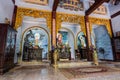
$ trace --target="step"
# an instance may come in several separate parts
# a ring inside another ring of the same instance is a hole
[[[92,62],[84,61],[59,61],[58,64],[58,68],[67,68],[74,67],[78,67],[91,66],[92,64]]]

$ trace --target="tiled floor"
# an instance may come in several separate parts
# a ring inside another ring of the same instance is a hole
[[[45,63],[42,65],[24,65],[18,66],[8,72],[3,75],[0,76],[0,80],[120,80],[120,66],[119,68],[120,63],[116,63],[110,62],[112,63],[106,62],[99,64],[103,66],[107,66],[109,67],[117,70],[117,72],[113,72],[108,75],[101,75],[103,76],[97,75],[97,73],[94,74],[97,76],[86,77],[80,78],[76,78],[72,79],[74,78],[71,79],[64,76],[66,75],[62,73],[62,71],[61,73],[59,69],[54,69],[54,68],[50,66],[46,63],[48,65],[45,65]],[[114,65],[118,65],[117,67]]]

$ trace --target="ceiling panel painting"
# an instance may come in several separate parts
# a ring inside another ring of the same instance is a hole
[[[84,9],[83,4],[84,3],[79,1],[81,0],[60,0],[59,7],[66,9],[77,11],[83,11]]]
[[[48,0],[22,0],[25,2],[34,4],[43,5],[48,5]]]

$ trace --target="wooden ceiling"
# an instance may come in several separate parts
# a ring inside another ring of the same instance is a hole
[[[95,3],[84,13],[87,15],[89,15],[101,5],[105,2],[108,2],[110,0],[95,0]]]
[[[95,2],[89,9],[85,11],[85,14],[88,16],[89,15],[101,5],[105,2],[109,2],[110,0],[95,0]],[[52,8],[52,12],[56,12],[59,2],[59,0],[54,0],[53,7]],[[117,2],[120,2],[120,0],[111,0],[111,1],[115,1],[115,5],[119,3]],[[15,4],[15,0],[12,0],[14,4]]]
[[[84,13],[88,16],[89,15],[96,9],[105,2],[109,2],[109,0],[95,0],[95,3]],[[59,3],[59,0],[54,0],[54,2],[52,12],[55,11],[56,11],[57,8]]]

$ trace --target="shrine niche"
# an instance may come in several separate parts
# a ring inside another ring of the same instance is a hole
[[[57,47],[59,50],[59,60],[64,59],[71,60],[71,53],[73,53],[74,48],[73,44],[74,46],[74,37],[72,33],[67,29],[66,28],[62,28],[58,31],[57,36]],[[70,42],[71,39],[72,42]],[[71,45],[72,45],[72,46],[71,47]]]
[[[38,27],[34,27],[32,28],[31,28],[26,31],[25,32],[23,36],[23,40],[22,43],[23,45],[22,58],[23,61],[27,61],[25,60],[30,61],[34,60],[41,61],[43,59],[47,59],[47,54],[49,50],[50,45],[49,42],[50,44],[49,36],[48,32],[44,31],[46,30]]]
[[[86,41],[86,37],[83,32],[79,32],[77,36],[77,49],[79,54],[80,52],[80,58],[78,59],[86,59],[87,58],[86,47],[87,46]]]
[[[84,20],[84,16],[80,16],[81,15],[65,14],[65,13],[58,13],[56,14],[56,35],[59,32],[60,29],[62,29],[62,25],[63,23],[75,24],[76,25],[76,24],[80,26],[76,29],[80,31],[83,31],[84,34],[86,35],[85,20]],[[77,45],[76,45],[76,39],[75,39],[75,36],[76,34],[73,33],[77,33],[72,31],[71,29],[69,29],[69,27],[63,27],[65,28],[68,30],[73,34],[72,36],[73,36],[72,41],[73,43],[72,43],[73,45],[70,46],[71,47],[71,57],[72,59],[75,59],[75,49],[77,49]],[[73,42],[74,41],[74,42]],[[74,45],[74,46],[73,46]]]
[[[86,38],[83,32],[80,32],[78,35],[77,40],[78,38],[77,43],[78,43],[78,47],[85,48],[86,46]]]
[[[76,40],[77,42],[76,37],[79,31],[80,33],[81,29],[81,28],[79,24],[66,22],[62,22],[61,24],[61,28],[59,30],[57,34],[57,40],[56,38],[57,42],[57,46],[61,48],[61,51],[63,50],[64,52],[65,50],[68,51],[69,50],[71,56],[72,61],[74,58],[75,60],[75,49],[77,49],[77,44]],[[61,56],[63,54],[64,56],[67,52],[62,53],[62,52],[60,52]],[[67,48],[68,50],[66,50]]]

